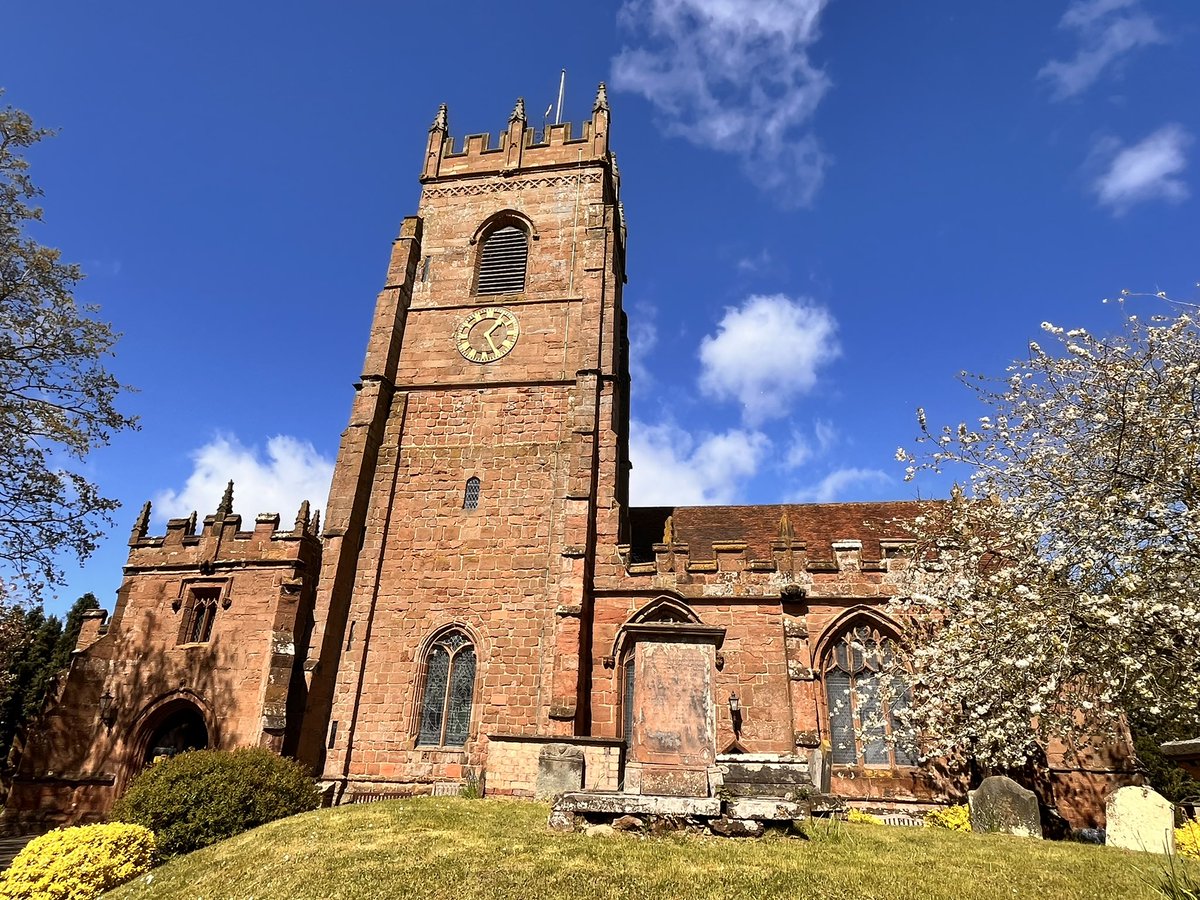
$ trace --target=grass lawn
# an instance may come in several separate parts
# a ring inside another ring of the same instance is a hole
[[[1160,896],[1145,883],[1159,872],[1160,857],[1100,847],[912,828],[820,823],[809,840],[772,835],[758,841],[677,835],[657,839],[622,834],[604,837],[552,833],[545,827],[548,806],[524,802],[420,798],[322,810],[282,820],[171,862],[108,896],[121,900],[137,898],[296,900],[300,898],[453,898],[513,898],[601,900],[608,898],[793,898],[800,900],[957,900],[1031,898],[1154,898]],[[1192,876],[1200,876],[1200,865],[1189,865]]]

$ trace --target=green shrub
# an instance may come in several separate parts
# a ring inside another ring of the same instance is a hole
[[[232,751],[203,750],[187,752],[154,763],[134,780],[126,794],[114,805],[113,819],[145,825],[155,833],[160,852],[168,856],[191,852],[271,821],[317,807],[319,793],[302,765],[263,748],[245,748]]]
[[[0,876],[0,898],[7,900],[90,900],[148,871],[154,863],[156,849],[154,834],[138,824],[111,823],[55,830],[32,840],[16,857],[8,870]]]
[[[966,804],[935,809],[926,814],[924,819],[926,827],[941,828],[956,831],[971,832],[969,809]]]

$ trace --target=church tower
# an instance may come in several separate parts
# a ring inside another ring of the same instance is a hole
[[[569,122],[531,129],[519,100],[497,142],[486,134],[470,135],[456,148],[443,105],[430,128],[417,215],[404,220],[377,303],[364,366],[338,456],[328,508],[310,676],[308,723],[317,723],[300,754],[343,796],[409,790],[433,782],[462,780],[482,771],[492,735],[535,740],[588,734],[591,592],[598,533],[615,548],[626,502],[628,397],[626,329],[621,300],[625,260],[619,176],[609,145],[609,104],[601,84],[589,120],[575,134]]]

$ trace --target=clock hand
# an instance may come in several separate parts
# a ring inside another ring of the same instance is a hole
[[[501,321],[496,321],[490,328],[485,331],[485,339],[491,348],[493,353],[498,353],[499,351],[493,341],[491,336],[494,331],[504,323]]]

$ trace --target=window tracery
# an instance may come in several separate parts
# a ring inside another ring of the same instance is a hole
[[[221,593],[220,588],[214,587],[198,588],[191,589],[183,626],[180,633],[180,643],[205,643],[211,640],[212,633]]]
[[[452,747],[465,745],[469,734],[473,701],[476,666],[475,649],[468,636],[456,628],[438,637],[429,648],[426,657],[417,746],[443,746]]]
[[[903,741],[895,741],[890,738],[898,730],[896,715],[907,706],[907,689],[898,679],[885,687],[883,670],[895,653],[895,641],[870,623],[859,623],[848,628],[826,653],[823,669],[831,746],[831,760],[834,765],[895,766],[916,766],[916,758],[912,748]]]

